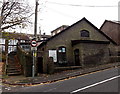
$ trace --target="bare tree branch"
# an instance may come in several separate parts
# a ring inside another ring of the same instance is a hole
[[[15,3],[16,2],[13,2],[8,12],[8,13],[5,14],[3,20],[5,20],[10,14]],[[8,1],[7,4],[9,3]]]
[[[31,13],[30,9],[31,9],[29,5],[28,7],[28,5],[18,1],[19,0],[14,1],[16,0],[12,1],[14,0],[8,0],[7,2],[3,2],[1,9],[0,7],[1,11],[0,16],[1,14],[0,21],[0,28],[3,30],[14,27],[18,25],[26,24],[30,23],[29,18],[30,17],[34,14],[32,13]]]

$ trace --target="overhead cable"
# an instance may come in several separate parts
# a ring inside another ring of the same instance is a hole
[[[100,5],[83,5],[71,4],[66,4],[54,2],[51,2],[47,1],[47,3],[60,5],[72,6],[79,7],[119,7],[116,5],[110,5],[112,6],[108,5],[110,6],[106,5],[102,5],[104,6]]]

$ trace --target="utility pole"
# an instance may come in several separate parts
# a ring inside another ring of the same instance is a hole
[[[39,40],[41,40],[41,27],[39,27]]]
[[[36,0],[35,11],[35,20],[34,33],[34,37],[37,38],[37,15],[38,7],[39,3],[38,5],[38,0]]]
[[[37,46],[36,48],[37,44],[34,48],[33,46],[33,60],[32,73],[32,77],[35,77],[36,70],[37,56]],[[37,18],[38,4],[38,0],[36,0],[35,3],[35,17],[34,30],[34,40],[33,38],[34,44],[37,40]]]

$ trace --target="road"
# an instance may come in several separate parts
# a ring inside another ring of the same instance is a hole
[[[13,92],[68,92],[72,94],[78,93],[81,92],[118,92],[119,88],[118,86],[119,80],[118,80],[120,77],[119,73],[118,68],[110,68],[112,69],[103,70],[105,71],[100,71],[84,75],[76,77],[69,79],[64,80],[55,82],[54,83],[50,83],[42,85],[40,85],[29,87],[22,88],[18,90],[14,90]]]

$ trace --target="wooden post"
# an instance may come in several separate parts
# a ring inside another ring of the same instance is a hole
[[[6,58],[5,71],[5,75],[7,72],[8,60],[8,39],[6,39],[5,42],[5,54]]]

